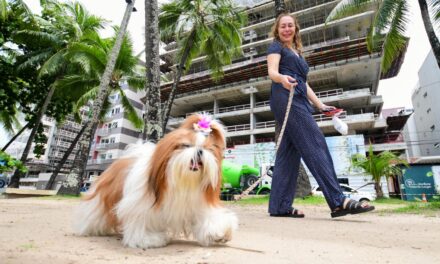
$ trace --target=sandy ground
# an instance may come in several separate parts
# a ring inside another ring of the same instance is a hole
[[[346,217],[337,220],[331,219],[328,210],[325,206],[301,206],[307,215],[305,219],[270,218],[266,213],[266,206],[257,206],[227,205],[239,215],[240,226],[232,241],[226,245],[204,248],[191,241],[176,240],[164,248],[143,250],[123,247],[119,236],[105,237],[80,237],[73,235],[71,228],[72,212],[78,200],[46,200],[30,198],[19,199],[0,199],[0,264],[53,263],[69,264],[78,263],[400,263],[440,263],[440,215],[429,217],[418,215],[386,214],[380,212]]]

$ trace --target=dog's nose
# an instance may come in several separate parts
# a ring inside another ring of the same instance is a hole
[[[198,151],[197,149],[197,156],[200,158],[203,154],[203,150],[199,149]]]

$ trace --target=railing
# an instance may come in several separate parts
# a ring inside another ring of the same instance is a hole
[[[313,115],[313,117],[314,118],[316,122],[328,121],[332,120],[332,117],[324,115],[325,114],[317,114]],[[345,119],[347,116],[347,112],[345,111],[343,111],[337,116],[341,119]]]
[[[229,126],[225,127],[227,132],[234,132],[241,131],[250,130],[251,128],[250,124],[240,124],[242,125]]]
[[[255,127],[256,129],[269,128],[275,127],[276,122],[275,121],[274,119],[273,121],[259,122],[257,122]]]
[[[343,89],[338,88],[340,89],[328,90],[329,91],[315,92],[315,94],[316,94],[318,98],[323,98],[333,96],[342,95],[343,93]]]
[[[239,105],[227,107],[223,107],[218,109],[218,113],[222,113],[236,111],[249,109],[251,108],[250,104],[242,104],[244,105]]]
[[[106,149],[115,148],[119,146],[119,143],[100,143],[96,145],[96,149]]]
[[[100,164],[106,164],[111,163],[116,159],[96,159],[94,160],[88,160],[87,165]]]

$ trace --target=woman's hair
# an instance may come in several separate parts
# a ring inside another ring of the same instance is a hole
[[[303,48],[301,39],[300,34],[300,27],[297,19],[293,16],[287,13],[281,13],[277,18],[271,29],[271,31],[270,35],[280,42],[282,43],[280,39],[278,29],[280,22],[281,18],[288,16],[289,16],[294,20],[295,28],[295,33],[293,39],[293,48],[295,48],[301,55],[302,51],[302,47]]]

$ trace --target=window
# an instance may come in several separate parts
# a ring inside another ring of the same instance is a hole
[[[113,137],[111,138],[110,139],[109,143],[115,143],[115,138]]]
[[[118,122],[113,122],[111,126],[113,128],[117,128],[118,126]]]
[[[101,160],[107,159],[106,158],[106,154],[100,154],[99,156]]]

